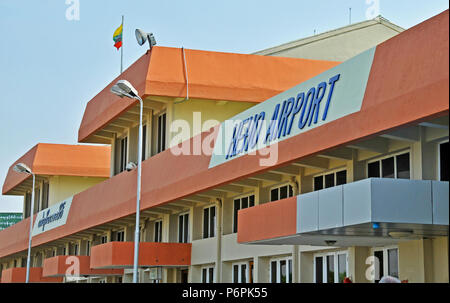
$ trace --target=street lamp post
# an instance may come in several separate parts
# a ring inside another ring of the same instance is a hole
[[[30,226],[29,232],[28,251],[27,259],[26,276],[26,283],[29,283],[30,263],[31,249],[32,237],[33,223],[34,207],[35,185],[35,175],[30,168],[26,165],[22,163],[17,163],[13,168],[14,171],[21,173],[31,174],[32,176],[32,195],[31,199]]]
[[[142,127],[143,105],[143,100],[139,96],[137,91],[128,81],[124,80],[120,80],[111,88],[111,92],[117,95],[121,98],[126,97],[134,99],[139,100],[140,104],[139,126],[138,145],[138,153],[137,176],[137,187],[136,210],[136,223],[135,227],[134,250],[133,277],[133,283],[138,283],[138,267],[139,245],[139,236],[140,232],[139,228],[140,220],[140,208],[141,186],[141,174],[142,152]]]

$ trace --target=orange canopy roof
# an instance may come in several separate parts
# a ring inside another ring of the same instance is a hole
[[[14,163],[10,166],[2,188],[2,193],[7,194],[13,189],[31,176],[23,173],[14,172],[13,167],[18,163],[23,163],[30,167],[35,175],[49,175],[72,176],[103,177],[109,177],[110,173],[110,146],[71,145],[40,143],[36,145]]]
[[[187,90],[185,68],[186,63],[189,93],[189,98],[250,102],[259,103],[323,72],[339,64],[340,62],[241,54],[184,49],[186,62],[183,58],[183,50],[179,48],[159,47],[153,47],[97,95],[88,103],[79,129],[78,142],[85,142],[87,138],[135,104],[135,100],[119,98],[110,92],[110,88],[120,79],[128,80],[138,91],[143,98],[150,96],[185,97]]]

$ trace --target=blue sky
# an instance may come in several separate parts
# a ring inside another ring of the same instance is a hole
[[[124,68],[128,67],[146,51],[146,47],[139,47],[135,40],[134,31],[138,27],[155,34],[157,45],[228,52],[249,53],[311,35],[347,25],[349,21],[349,7],[352,8],[352,23],[365,21],[367,9],[371,7],[374,0],[349,0],[338,1],[326,0],[302,1],[228,0],[224,1],[204,0],[178,1],[121,0],[80,0],[79,20],[66,20],[66,11],[71,5],[66,4],[66,0],[0,0],[0,85],[2,89],[0,100],[0,181],[2,185],[9,166],[38,142],[76,144],[79,127],[86,103],[119,74],[120,66],[120,54],[113,46],[112,34],[121,22],[121,15],[125,15],[124,40]],[[394,23],[407,29],[449,8],[448,1],[440,0],[427,1],[413,0],[379,0],[380,14]],[[17,197],[0,196],[0,212],[22,211],[22,199]]]

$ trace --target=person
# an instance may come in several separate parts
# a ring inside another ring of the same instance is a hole
[[[397,278],[390,276],[384,276],[384,278],[383,276],[379,282],[380,283],[401,283],[401,281]]]

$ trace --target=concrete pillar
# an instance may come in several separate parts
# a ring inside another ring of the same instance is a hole
[[[300,252],[299,255],[299,280],[297,280],[301,283],[313,283],[314,281],[314,260],[313,253],[311,252]]]
[[[269,275],[269,260],[268,258],[260,257],[255,257],[254,260],[254,275],[255,283],[266,283],[270,282]]]
[[[299,283],[300,281],[300,273],[299,254],[299,246],[297,245],[293,245],[292,248],[292,275],[293,283]]]
[[[217,199],[216,204],[216,228],[215,226],[216,235],[215,233],[216,239],[216,260],[215,279],[216,283],[221,283],[222,281],[222,273],[221,275],[222,269],[221,249],[222,233],[222,199]]]
[[[358,247],[354,246],[348,248],[348,271],[347,276],[355,283],[367,283],[372,282],[366,278],[366,272],[369,268],[370,264],[366,264],[367,259],[370,255],[370,247]]]

